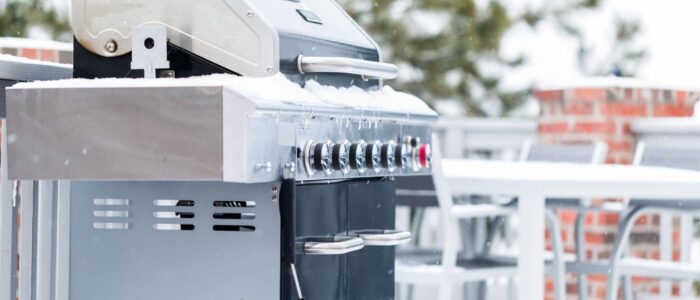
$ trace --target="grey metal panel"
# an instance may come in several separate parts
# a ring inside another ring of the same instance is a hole
[[[55,296],[54,300],[70,300],[69,293],[69,266],[70,257],[69,253],[70,249],[70,182],[66,181],[58,181],[56,227],[56,244],[55,259],[56,263],[55,268]]]
[[[280,221],[278,203],[273,200],[274,191],[279,191],[280,182],[250,185],[215,182],[72,182],[70,193],[71,212],[70,247],[70,300],[113,300],[136,299],[165,300],[218,299],[279,299],[280,253]],[[214,212],[244,212],[255,213],[255,220],[224,220],[211,218]],[[155,211],[194,212],[194,218],[162,219],[153,217]],[[194,206],[155,207],[154,199],[193,200]],[[213,226],[218,224],[255,226],[255,232],[213,231]],[[193,224],[193,231],[154,230],[155,223]],[[242,201],[256,201],[256,207],[214,207],[213,202],[219,200]],[[94,199],[128,199],[128,206],[94,206]],[[129,223],[128,229],[94,229],[95,222]],[[95,216],[95,210],[129,211],[128,218]]]
[[[526,161],[554,162],[583,163],[590,163],[595,152],[595,144],[573,144],[561,145],[539,144],[535,144],[531,146]]]
[[[40,61],[32,62],[31,60],[23,61],[7,60],[0,57],[0,79],[19,81],[26,81],[49,80],[72,78],[72,66],[68,65],[50,64]]]
[[[22,218],[23,222],[21,227],[19,228],[20,232],[19,257],[20,261],[19,272],[20,277],[19,280],[18,293],[19,299],[34,299],[33,294],[33,290],[34,250],[34,246],[33,239],[35,214],[34,211],[34,181],[23,181],[21,189],[20,207],[22,214]]]
[[[11,80],[7,80],[0,78],[0,118],[5,118],[6,116],[6,101],[5,88],[13,85],[18,81]]]
[[[170,87],[164,88],[65,89],[16,89],[8,90],[9,169],[12,177],[27,179],[116,179],[143,178],[156,180],[165,179],[220,180],[222,176],[222,114],[221,87],[206,87],[188,88]]]
[[[651,145],[645,144],[643,148],[643,152],[641,158],[640,165],[647,166],[651,166],[677,168],[698,171],[700,171],[700,147],[679,147],[678,145],[670,146]]]
[[[36,251],[35,296],[37,300],[44,299],[53,299],[52,287],[53,269],[53,230],[54,220],[53,216],[55,199],[54,194],[54,181],[39,181],[38,198],[36,210]]]
[[[684,169],[696,171],[700,171],[700,147],[696,146],[684,146],[675,144],[670,146],[643,143],[636,151],[641,151],[639,159],[639,165],[646,166],[664,167]],[[689,200],[647,199],[630,199],[630,205],[637,206],[648,206],[665,207],[684,210],[695,210],[700,209],[700,204],[697,200],[687,199]]]
[[[14,287],[12,277],[14,273],[12,268],[13,264],[12,249],[16,246],[13,242],[13,230],[15,227],[13,224],[13,181],[9,181],[7,169],[7,143],[6,139],[2,139],[2,151],[0,151],[1,158],[0,167],[0,261],[0,300],[12,299]],[[3,136],[6,136],[7,131],[5,120],[1,120]]]

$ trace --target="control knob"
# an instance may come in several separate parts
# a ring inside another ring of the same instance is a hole
[[[381,150],[381,163],[382,167],[387,169],[390,172],[394,172],[396,168],[396,149],[397,147],[395,141],[390,141],[382,145]]]
[[[361,174],[367,171],[367,167],[365,161],[366,159],[365,152],[368,145],[364,140],[360,140],[350,145],[349,156],[349,164],[352,169],[357,170]]]
[[[401,169],[405,169],[412,165],[411,162],[412,161],[411,157],[412,155],[411,148],[410,144],[405,143],[401,143],[403,144],[397,146],[395,150],[395,163],[397,167]]]
[[[339,171],[345,174],[349,173],[351,168],[350,159],[350,155],[351,147],[350,143],[346,140],[343,141],[332,146],[332,151],[331,155],[332,161],[332,166],[334,170]]]
[[[328,141],[321,143],[316,143],[311,140],[306,143],[304,154],[304,162],[307,175],[311,176],[318,171],[324,172],[325,174],[330,175],[333,173],[331,151],[333,144],[332,142]]]
[[[367,168],[372,170],[376,173],[380,173],[382,169],[381,162],[381,153],[380,153],[382,146],[381,142],[375,140],[375,142],[368,144],[365,149],[365,164]]]

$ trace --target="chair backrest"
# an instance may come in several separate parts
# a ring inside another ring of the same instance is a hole
[[[578,163],[603,164],[607,153],[607,144],[599,142],[588,144],[555,144],[533,143],[527,142],[523,147],[520,159],[521,161],[544,162],[557,162]]]
[[[637,146],[634,162],[635,165],[665,167],[700,171],[700,148],[696,147],[687,147],[675,145],[650,145],[640,141]]]

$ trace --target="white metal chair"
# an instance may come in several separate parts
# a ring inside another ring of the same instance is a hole
[[[682,296],[688,297],[690,288],[690,281],[700,279],[700,267],[689,264],[689,249],[692,236],[692,217],[700,213],[700,199],[686,200],[644,200],[630,199],[625,201],[628,209],[622,214],[609,264],[609,271],[606,300],[617,299],[621,276],[625,279],[623,283],[623,294],[625,299],[629,299],[632,295],[631,284],[629,277],[634,275],[661,279],[686,281],[685,288],[681,290]],[[669,259],[671,254],[664,255],[664,247],[673,242],[668,231],[672,228],[672,222],[669,215],[681,215],[681,243],[683,248],[680,262],[625,257],[631,232],[636,221],[643,215],[661,213],[660,245],[662,249],[662,259]],[[634,164],[638,165],[679,168],[700,171],[700,148],[680,148],[676,145],[672,146],[654,146],[638,143]]]
[[[443,246],[437,254],[429,255],[427,261],[424,255],[425,251],[416,251],[413,255],[405,253],[398,258],[396,268],[396,279],[399,284],[435,284],[440,286],[439,293],[439,298],[444,300],[451,299],[453,284],[463,284],[469,282],[476,282],[499,277],[514,277],[517,273],[517,265],[512,262],[482,257],[463,259],[458,254],[460,235],[460,220],[475,218],[494,217],[512,215],[515,211],[515,207],[492,204],[458,204],[454,203],[452,194],[443,175],[440,157],[441,152],[439,145],[435,137],[433,153],[433,180],[439,206],[442,224],[443,240]],[[564,299],[565,295],[563,251],[563,246],[560,235],[554,234],[553,239],[554,260],[552,271],[555,275],[557,299]],[[547,217],[551,232],[560,232],[556,214],[549,212]]]

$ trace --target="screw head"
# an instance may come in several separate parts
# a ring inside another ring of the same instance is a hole
[[[247,11],[247,16],[249,17],[253,17],[254,15],[253,11]]]
[[[105,45],[104,47],[106,51],[110,53],[114,53],[117,51],[118,47],[117,43],[113,40],[109,40]]]

